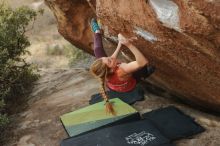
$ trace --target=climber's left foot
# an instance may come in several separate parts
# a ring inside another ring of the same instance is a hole
[[[95,33],[100,32],[100,28],[95,18],[92,18],[91,21],[90,25],[93,32]]]

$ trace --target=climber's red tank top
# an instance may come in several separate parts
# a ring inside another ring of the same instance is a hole
[[[113,73],[108,76],[107,79],[107,83],[106,83],[109,89],[110,88],[112,90],[119,92],[126,92],[130,91],[135,88],[136,84],[136,80],[131,76],[133,75],[126,75],[125,71],[118,66],[120,65],[119,63],[115,69],[114,69]]]

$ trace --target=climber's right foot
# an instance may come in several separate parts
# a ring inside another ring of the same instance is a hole
[[[101,30],[100,29],[100,28],[95,18],[92,18],[91,21],[90,25],[92,30],[94,33]]]

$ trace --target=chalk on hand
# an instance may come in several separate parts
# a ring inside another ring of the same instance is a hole
[[[127,40],[132,41],[139,39],[136,37],[136,36],[134,37],[132,37]]]

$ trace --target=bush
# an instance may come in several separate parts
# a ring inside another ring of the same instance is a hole
[[[21,56],[28,53],[26,49],[30,44],[29,40],[25,35],[26,30],[27,32],[27,27],[30,21],[34,21],[38,13],[26,7],[21,7],[14,10],[3,4],[0,4],[0,131],[1,129],[0,139],[2,139],[3,131],[5,126],[9,121],[6,115],[8,111],[4,109],[5,105],[4,101],[8,104],[11,100],[16,101],[18,100],[15,98],[21,97],[27,94],[32,84],[38,77],[34,72],[32,65],[26,63],[25,61]]]
[[[88,61],[91,57],[91,55],[81,50],[70,44],[63,47],[65,48],[63,49],[68,50],[68,53],[65,53],[68,55],[66,55],[69,59],[69,66],[71,67],[76,65],[74,64],[76,64],[80,61],[84,62]]]

